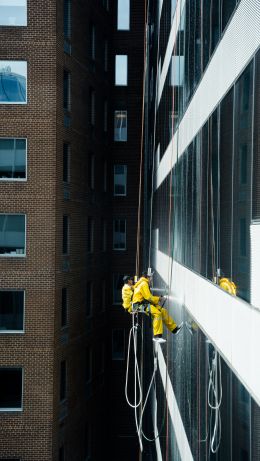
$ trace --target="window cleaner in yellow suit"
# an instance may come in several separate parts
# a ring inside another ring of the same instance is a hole
[[[153,341],[163,343],[167,341],[162,338],[163,328],[163,324],[174,334],[178,334],[184,324],[182,323],[178,326],[168,313],[166,309],[161,306],[160,303],[163,303],[164,297],[153,296],[150,290],[151,276],[148,275],[147,272],[143,272],[142,276],[134,286],[134,291],[132,300],[133,308],[136,305],[146,305],[146,311],[148,314],[150,313],[153,319],[153,335],[154,333]]]
[[[128,275],[124,275],[123,280],[124,284],[122,290],[122,295],[123,305],[124,309],[130,313],[132,312],[132,301],[134,289],[134,278]]]
[[[219,276],[219,283],[218,281],[220,288],[221,288],[226,291],[230,294],[234,296],[238,295],[237,294],[237,288],[236,284],[226,277],[225,276],[222,270],[218,270]]]

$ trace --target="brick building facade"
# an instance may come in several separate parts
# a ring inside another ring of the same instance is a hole
[[[127,332],[130,320],[118,306],[111,307],[114,289],[112,274],[134,273],[139,172],[141,91],[142,87],[143,33],[142,5],[131,6],[131,27],[129,31],[116,31],[117,2],[64,0],[32,1],[21,1],[15,13],[0,5],[0,69],[2,81],[0,88],[0,242],[0,314],[2,318],[0,328],[0,373],[2,379],[0,405],[0,459],[15,459],[23,461],[72,460],[99,460],[110,451],[115,459],[131,457],[132,441],[121,446],[117,454],[114,444],[119,444],[121,420],[129,417],[129,412],[123,401],[124,360],[110,362],[114,330],[123,329]],[[5,79],[12,62],[27,63],[26,103],[12,100],[14,93],[6,94]],[[5,166],[5,157],[15,153],[5,146],[19,144],[19,139],[26,145],[22,176]],[[128,86],[120,88],[114,85],[114,54],[128,54]],[[127,248],[124,252],[113,250],[113,218],[127,218]],[[128,110],[128,140],[122,144],[114,141],[114,110]],[[127,164],[127,196],[114,198],[114,164]],[[123,435],[134,434],[134,420],[129,421]],[[13,326],[18,317],[18,310],[23,323],[22,327]],[[17,219],[24,224],[18,233],[15,227]],[[22,250],[18,244],[18,236],[25,241]],[[115,424],[110,432],[112,414]],[[12,307],[6,304],[12,298]]]

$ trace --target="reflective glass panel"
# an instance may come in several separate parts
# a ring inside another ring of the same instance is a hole
[[[9,104],[13,103],[22,104],[27,102],[27,62],[21,61],[0,61],[0,104]]]
[[[20,139],[0,138],[0,179],[22,179],[26,177],[26,139]]]
[[[0,0],[0,26],[27,26],[27,0]]]
[[[3,256],[20,256],[25,254],[25,215],[10,215],[0,214],[0,254]]]

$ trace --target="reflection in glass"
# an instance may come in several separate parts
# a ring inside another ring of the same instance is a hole
[[[27,69],[27,63],[22,61],[0,61],[0,104],[17,103],[26,103],[26,91]]]
[[[115,85],[120,86],[125,86],[127,85],[128,75],[128,56],[126,55],[116,55],[115,58]]]
[[[0,179],[21,179],[26,177],[26,139],[20,139],[0,138]]]
[[[25,215],[0,214],[0,254],[3,255],[10,256],[25,255]]]
[[[0,0],[0,26],[27,26],[27,0]]]
[[[127,141],[127,111],[115,111],[114,120],[114,140],[123,142]]]

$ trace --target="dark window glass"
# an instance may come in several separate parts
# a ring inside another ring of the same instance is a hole
[[[238,0],[222,0],[222,31],[224,30],[235,8],[237,1]]]
[[[92,281],[88,281],[86,287],[86,315],[89,316],[92,314],[93,306],[93,283]]]
[[[253,95],[253,63],[251,62],[235,85],[234,127],[234,139],[233,194],[233,238],[232,261],[232,278],[238,287],[238,295],[249,302],[250,300],[250,269],[251,265],[250,254],[250,234],[252,194],[251,189],[251,182],[252,168],[252,133]]]
[[[59,449],[59,461],[65,461],[65,451],[64,446],[61,446]]]
[[[11,291],[8,290],[4,291],[0,291],[0,332],[9,331],[16,331],[23,330],[24,314],[24,291]]]
[[[69,39],[71,35],[71,0],[64,0],[64,37],[67,39]]]
[[[62,288],[62,298],[61,315],[61,327],[63,327],[67,326],[68,308],[68,289],[66,288]]]
[[[116,304],[121,304],[122,302],[122,293],[121,293],[123,285],[123,275],[119,274],[113,274],[113,303]]]
[[[26,139],[18,139],[0,138],[0,179],[20,179],[26,177]]]
[[[115,360],[124,360],[125,356],[125,333],[123,329],[116,329],[112,331],[112,359]]]
[[[62,401],[66,399],[67,395],[67,366],[66,361],[62,361],[60,364],[60,401]]]
[[[233,88],[224,98],[220,106],[220,148],[219,152],[220,162],[220,199],[219,218],[220,222],[219,247],[219,267],[226,277],[230,278],[232,273],[231,266],[232,268],[232,209],[232,190],[233,174],[232,170],[233,166],[233,112],[234,92]]]
[[[0,368],[0,410],[7,409],[21,409],[22,405],[22,368]]]
[[[63,182],[69,183],[69,162],[70,161],[69,154],[69,144],[65,143],[63,145]]]
[[[23,256],[25,253],[25,215],[8,215],[0,214],[0,254],[8,256]]]
[[[210,2],[209,0],[203,0],[203,52],[203,69],[205,70],[209,60],[210,50],[210,19],[211,15]]]
[[[88,217],[88,225],[87,242],[87,251],[90,253],[92,253],[94,249],[94,220],[92,217]]]
[[[254,99],[255,103],[254,114],[254,155],[253,178],[253,186],[252,199],[253,203],[252,208],[252,218],[255,220],[260,220],[260,52],[259,50],[256,56],[255,71],[255,90]]]
[[[90,348],[88,346],[86,349],[86,355],[85,370],[85,374],[86,382],[88,382],[91,380],[92,376],[92,352]]]
[[[69,111],[70,109],[70,74],[68,71],[64,70],[63,75],[63,106],[64,110]]]
[[[62,248],[63,254],[68,254],[69,248],[69,217],[65,215],[63,217],[63,235]]]

